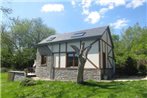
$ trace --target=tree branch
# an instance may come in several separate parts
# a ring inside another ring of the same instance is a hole
[[[77,55],[81,54],[80,53],[80,50],[77,46],[73,45],[70,46],[73,48]]]

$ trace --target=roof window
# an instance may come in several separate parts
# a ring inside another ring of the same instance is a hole
[[[79,33],[74,33],[71,37],[75,38],[73,37],[79,37],[84,36],[86,32],[77,32]]]
[[[46,41],[51,41],[55,39],[57,37],[51,37]]]

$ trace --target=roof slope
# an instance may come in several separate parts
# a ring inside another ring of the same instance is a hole
[[[74,40],[88,38],[97,37],[101,37],[106,29],[107,29],[108,26],[102,26],[104,27],[100,27],[84,30],[79,31],[68,33],[60,34],[52,35],[43,40],[39,43],[38,44],[38,45],[50,43],[57,42],[65,41]]]

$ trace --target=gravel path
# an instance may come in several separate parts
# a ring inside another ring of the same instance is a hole
[[[128,76],[126,77],[118,78],[111,80],[101,80],[97,82],[106,82],[119,81],[136,81],[143,80],[147,80],[147,76],[143,77],[133,76]],[[55,80],[51,80],[46,78],[32,77],[32,79],[37,80],[44,80],[49,81],[53,81]],[[63,81],[62,79],[61,81]]]

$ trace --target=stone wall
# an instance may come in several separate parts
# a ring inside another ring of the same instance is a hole
[[[77,77],[77,69],[55,69],[54,78],[56,80],[67,80],[76,81]],[[100,70],[96,69],[84,69],[84,80],[96,80],[97,81],[101,79],[100,74]]]
[[[51,70],[52,58],[51,56],[47,56],[47,64],[45,65],[41,65],[41,56],[39,52],[37,50],[36,59],[36,64],[35,73],[37,77],[44,78],[49,78],[50,80],[51,75],[50,77],[51,73]]]
[[[44,78],[50,78],[50,74],[49,69],[48,67],[37,66],[39,67],[36,67],[35,73],[37,77]]]
[[[26,78],[25,72],[23,71],[9,71],[8,74],[8,80],[13,81],[17,81],[22,80]]]
[[[14,81],[17,81],[25,79],[27,77],[23,74],[25,73],[15,73],[14,77]]]

